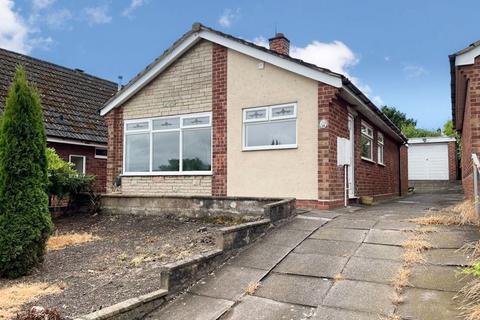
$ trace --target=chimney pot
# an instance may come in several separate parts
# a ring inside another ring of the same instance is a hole
[[[275,37],[269,39],[269,49],[283,55],[289,55],[289,51],[290,41],[286,38],[284,34],[280,32],[277,32],[275,36]]]

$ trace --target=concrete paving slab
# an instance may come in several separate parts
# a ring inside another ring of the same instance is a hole
[[[467,275],[460,274],[460,270],[458,267],[448,266],[426,265],[418,265],[413,267],[410,279],[410,285],[417,288],[437,290],[457,292],[466,284],[467,280],[472,278],[465,276]]]
[[[370,243],[388,245],[397,245],[397,246],[401,245],[404,241],[408,239],[408,233],[396,230],[378,230],[374,229],[370,230],[365,240],[366,243]]]
[[[324,218],[333,219],[341,215],[341,213],[333,211],[319,210],[312,210],[308,212],[301,215],[303,215],[306,216]]]
[[[312,320],[370,320],[380,318],[375,314],[349,310],[319,306],[316,310]]]
[[[318,240],[320,239],[306,239],[293,251],[296,253],[308,253],[329,255],[336,256],[351,256],[359,246],[359,243],[346,241]]]
[[[145,319],[166,320],[174,319],[179,320],[189,320],[193,319],[200,320],[216,320],[230,308],[235,302],[222,299],[218,299],[209,297],[196,295],[187,293],[174,300],[163,308],[148,315]]]
[[[412,222],[408,222],[395,220],[380,220],[374,227],[374,229],[393,230],[415,230],[418,226],[418,225]]]
[[[408,319],[435,320],[447,320],[458,319],[460,312],[456,303],[453,299],[456,293],[431,290],[418,289],[412,288],[407,288],[405,292],[405,303],[399,306],[398,312],[403,318]]]
[[[342,273],[346,279],[366,281],[390,284],[395,275],[402,265],[402,263],[398,261],[356,257],[352,257],[348,262]]]
[[[314,254],[304,254],[290,253],[274,270],[275,272],[310,276],[326,278],[332,278],[342,270],[348,259],[343,257],[339,257]]]
[[[284,228],[282,228],[275,230],[271,233],[266,235],[262,241],[268,243],[272,245],[287,246],[293,247],[297,245],[307,237],[310,233],[310,231],[295,230]]]
[[[365,229],[367,230],[372,228],[377,222],[377,220],[373,220],[353,219],[348,219],[338,218],[334,220],[325,225],[325,228],[335,228],[356,229]]]
[[[328,222],[329,220],[321,218],[315,219],[308,219],[297,217],[284,226],[282,228],[297,230],[309,231],[313,231],[317,229]]]
[[[403,248],[399,247],[400,246],[382,245],[376,244],[362,243],[354,255],[359,257],[379,259],[383,259],[394,260],[398,261],[402,260]]]
[[[280,302],[253,296],[245,296],[242,301],[227,313],[222,319],[227,320],[274,320],[279,319],[300,320],[309,319],[314,313],[315,309],[310,307],[304,307]]]
[[[329,288],[331,287],[332,281],[320,278],[302,276],[281,274],[273,273],[264,280],[254,295],[278,301],[316,307],[320,305]]]
[[[244,289],[251,283],[257,283],[266,274],[265,270],[234,266],[225,266],[215,273],[210,275],[192,287],[191,292],[201,295],[231,300],[235,300],[244,293]]]
[[[356,242],[362,242],[364,239],[368,231],[366,230],[345,229],[325,228],[321,228],[313,233],[310,237],[314,239],[331,240],[347,241]]]
[[[480,239],[480,233],[476,231],[451,231],[447,232],[439,232],[433,233],[429,235],[429,240],[433,247],[438,248],[451,248],[453,249],[460,248],[464,245],[470,242],[476,241]]]
[[[433,264],[443,265],[450,266],[470,266],[471,262],[469,261],[470,257],[465,254],[462,250],[454,249],[431,249],[425,252],[425,256],[428,263]]]
[[[332,286],[324,300],[322,305],[326,306],[373,313],[378,314],[387,315],[394,311],[394,307],[391,302],[391,298],[393,294],[393,288],[388,285],[368,282],[347,280],[343,280],[336,283]]]
[[[236,257],[230,261],[230,264],[241,266],[266,270],[270,270],[284,258],[290,251],[291,247],[280,246],[272,245],[266,242],[259,242],[246,250],[242,252]]]

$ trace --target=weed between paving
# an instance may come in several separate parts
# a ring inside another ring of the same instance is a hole
[[[124,300],[159,289],[160,285],[160,272],[162,265],[214,249],[214,232],[225,225],[185,219],[180,220],[170,219],[154,216],[137,216],[77,215],[60,218],[54,221],[57,234],[86,233],[96,236],[94,240],[47,252],[44,263],[30,275],[14,280],[0,279],[0,290],[19,284],[45,283],[50,285],[61,284],[63,291],[40,297],[35,301],[24,304],[20,309],[25,310],[34,305],[58,309],[62,315],[72,317],[88,313]]]

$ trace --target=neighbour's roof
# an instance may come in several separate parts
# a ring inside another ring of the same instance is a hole
[[[364,104],[392,130],[404,143],[408,140],[388,117],[363,93],[345,76],[322,67],[292,57],[288,55],[284,55],[264,47],[205,26],[199,23],[195,23],[190,31],[186,33],[169,48],[132,79],[114,96],[103,105],[102,112],[103,115],[122,102],[118,102],[123,96],[127,99],[138,90],[142,87],[137,85],[154,70],[172,55],[176,53],[192,36],[196,35],[200,38],[203,38],[213,42],[220,38],[226,39],[238,44],[251,48],[258,52],[280,58],[285,61],[313,70],[324,75],[326,80],[331,82],[334,86],[348,89],[358,99]]]
[[[480,40],[470,44],[469,46],[450,55],[449,56],[450,67],[451,83],[451,94],[452,116],[454,127],[456,127],[457,116],[456,115],[456,88],[457,84],[456,73],[455,74],[457,64],[456,63],[456,59],[458,56],[467,54],[474,49],[480,46]],[[475,55],[475,52],[470,53]]]
[[[29,82],[37,87],[40,95],[45,122],[46,133],[48,137],[78,140],[83,142],[98,143],[103,144],[107,143],[107,130],[103,119],[96,110],[104,104],[117,90],[117,85],[112,82],[87,74],[80,70],[67,68],[0,48],[0,112],[3,111],[6,96],[14,75],[16,67],[20,64],[24,66]]]

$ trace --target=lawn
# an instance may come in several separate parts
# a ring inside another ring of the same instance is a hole
[[[57,309],[62,315],[73,317],[88,313],[138,295],[159,289],[160,283],[160,270],[163,265],[196,254],[214,249],[214,233],[221,225],[203,221],[182,220],[150,216],[100,215],[75,215],[54,219],[55,229],[54,234],[49,241],[44,263],[30,275],[14,280],[0,279],[0,317],[8,318],[14,316],[18,310],[25,310],[34,305]]]

